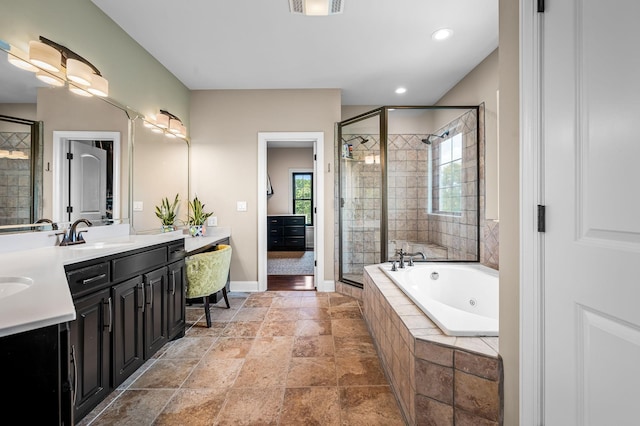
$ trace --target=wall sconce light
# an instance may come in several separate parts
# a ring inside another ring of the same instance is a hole
[[[0,150],[0,158],[17,159],[29,159],[28,155],[21,151],[16,151]]]
[[[145,120],[145,126],[158,133],[163,133],[170,138],[175,138],[177,137],[185,139],[186,138],[187,130],[180,119],[173,114],[165,110],[160,110],[160,113],[156,116],[155,120]]]
[[[24,60],[18,55],[9,55],[9,62],[15,66],[36,73],[36,77],[48,84],[55,86],[62,86],[65,79],[70,82],[69,89],[74,93],[84,96],[90,96],[94,95],[102,97],[108,96],[108,82],[101,74],[99,70],[88,61],[66,47],[40,36],[39,41],[33,40],[29,42],[28,62]]]
[[[292,14],[301,14],[309,16],[324,16],[343,13],[344,7],[344,0],[289,0],[290,10]]]

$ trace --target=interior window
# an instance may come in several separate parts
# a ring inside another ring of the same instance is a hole
[[[313,225],[313,184],[313,173],[309,172],[294,172],[292,175],[293,182],[292,186],[293,190],[293,214],[305,215],[306,219],[306,225]]]
[[[439,151],[438,164],[437,168],[438,172],[437,184],[438,188],[438,193],[437,211],[443,213],[453,213],[457,214],[461,213],[461,197],[462,193],[461,189],[462,175],[462,134],[459,133],[441,142],[438,147]]]

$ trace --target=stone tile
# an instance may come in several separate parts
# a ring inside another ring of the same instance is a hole
[[[263,320],[271,322],[280,321],[294,321],[298,319],[298,308],[277,308],[271,307]]]
[[[302,297],[282,297],[273,299],[271,306],[273,308],[299,308],[301,305]]]
[[[417,395],[415,402],[416,406],[415,410],[416,414],[416,424],[421,425],[446,426],[454,426],[454,411],[452,405],[445,404],[421,395]]]
[[[332,335],[321,335],[317,336],[296,336],[293,344],[292,357],[333,357],[335,352],[334,349],[334,341]]]
[[[161,358],[164,359],[180,359],[191,358],[200,359],[212,345],[216,340],[209,337],[188,337],[186,336],[182,338],[174,341],[172,345],[167,345],[167,349],[163,354]]]
[[[374,346],[373,340],[369,335],[365,336],[334,336],[335,352],[335,357],[377,357],[377,353]]]
[[[233,385],[244,363],[244,359],[226,359],[204,358],[194,369],[181,388],[201,389],[210,388],[218,388],[229,387]]]
[[[336,358],[336,366],[339,386],[379,385],[389,385],[379,360],[380,359],[368,357],[351,357],[349,358]]]
[[[485,379],[459,371],[455,373],[455,407],[463,410],[471,414],[493,421],[498,421],[500,414],[500,404],[499,387],[498,382]]]
[[[340,425],[340,404],[338,387],[314,387],[312,388],[295,388],[285,389],[284,399],[279,424],[282,426],[288,425],[295,426],[303,425],[308,426],[336,426]]]
[[[245,358],[253,343],[253,338],[221,338],[215,342],[211,349],[205,356],[205,358],[223,359],[234,358]]]
[[[416,392],[423,395],[447,404],[453,404],[453,390],[454,376],[452,368],[445,367],[422,360],[418,359],[415,364]]]
[[[258,307],[248,308],[242,307],[237,313],[230,321],[263,321],[266,315],[270,308],[264,307]]]
[[[158,360],[136,380],[132,383],[131,388],[137,389],[152,388],[162,388],[166,389],[173,388],[179,388],[195,367],[199,360],[195,359],[182,359],[178,360],[170,359],[165,360]]]
[[[396,425],[400,426],[405,424],[403,418],[391,389],[387,386],[360,386],[356,387],[348,387],[340,388],[340,394],[341,416],[343,425],[361,425],[365,426],[376,425],[392,426]]]
[[[329,298],[327,297],[302,297],[300,304],[300,307],[329,307]]]
[[[487,357],[462,351],[455,351],[455,368],[462,371],[491,380],[497,381],[500,377],[500,364],[499,359]]]
[[[213,388],[211,389],[180,389],[172,398],[153,424],[156,425],[181,426],[187,424],[191,426],[200,426],[211,425],[212,421],[218,414],[223,405],[228,391],[226,388]]]
[[[359,307],[343,306],[339,306],[337,307],[332,307],[330,311],[331,319],[361,319],[362,315],[361,311]]]
[[[438,327],[427,317],[423,315],[402,315],[400,318],[409,330],[417,329],[436,328]]]
[[[196,323],[192,326],[187,328],[185,333],[185,337],[218,337],[222,335],[223,331],[226,327],[227,323],[225,322],[212,322],[211,327],[206,327],[206,322],[204,319],[201,321]]]
[[[233,322],[229,323],[223,332],[221,336],[228,337],[256,337],[259,330],[263,322],[253,321],[250,322]]]
[[[331,308],[341,306],[345,307],[348,306],[354,307],[358,307],[358,303],[357,299],[352,298],[352,297],[336,294],[330,296],[329,301]]]
[[[215,421],[215,425],[277,425],[283,398],[284,388],[270,388],[268,389],[233,389],[229,391],[226,402]]]
[[[286,361],[291,355],[294,338],[291,336],[277,336],[273,337],[262,337],[254,339],[253,344],[246,358],[263,358],[268,357],[277,358]]]
[[[270,307],[272,303],[272,298],[270,297],[265,297],[259,298],[253,297],[255,298],[250,298],[246,300],[243,306],[243,308],[264,307]]]
[[[501,424],[499,422],[486,419],[467,413],[459,409],[455,409],[455,426],[498,426]]]
[[[119,388],[112,392],[102,401],[90,412],[84,417],[80,420],[75,419],[75,426],[88,426],[93,423],[96,418],[114,401],[125,391]]]
[[[307,319],[313,319],[330,320],[331,318],[329,312],[329,308],[323,307],[325,308],[317,307],[306,307],[298,309],[298,319],[302,320]]]
[[[332,334],[332,321],[328,320],[298,320],[296,323],[296,330],[295,335],[298,336],[324,335],[328,335]]]
[[[253,388],[279,387],[284,386],[289,366],[289,357],[285,360],[269,358],[246,358],[241,370],[234,384],[236,388],[240,387]]]
[[[332,386],[337,386],[336,368],[334,359],[329,357],[315,358],[308,357],[304,358],[294,358],[292,357],[286,381],[286,387]]]
[[[369,336],[369,332],[363,319],[335,319],[331,320],[332,330],[333,335],[338,337],[349,336]]]
[[[475,337],[457,337],[455,345],[456,347],[464,350],[473,352],[491,357],[497,358],[498,355],[496,351],[490,346],[481,338]]]
[[[258,337],[281,336],[294,336],[296,329],[296,321],[264,321],[258,333]]]
[[[415,356],[418,358],[447,367],[453,367],[454,357],[454,353],[453,349],[433,343],[417,340],[415,344]]]
[[[151,389],[147,390],[126,390],[105,409],[100,415],[95,424],[151,425],[156,417],[175,393],[174,389]]]

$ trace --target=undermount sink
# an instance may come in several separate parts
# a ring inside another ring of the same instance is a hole
[[[33,279],[26,277],[0,277],[0,299],[6,298],[22,291],[28,288],[33,284]]]
[[[108,249],[112,248],[125,247],[134,244],[130,242],[97,242],[95,243],[86,243],[68,246],[67,247],[72,250],[87,250]]]

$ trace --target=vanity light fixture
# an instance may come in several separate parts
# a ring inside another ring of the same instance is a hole
[[[54,47],[41,41],[33,40],[29,42],[29,61],[34,65],[50,72],[59,72],[62,68],[62,53]]]
[[[161,113],[156,116],[156,125],[162,129],[167,129],[169,126],[170,116],[162,113],[161,109]]]
[[[300,14],[310,16],[325,16],[343,13],[344,7],[344,0],[289,0],[290,10],[291,14]]]
[[[10,155],[10,151],[6,150],[0,150],[0,158],[6,158]]]
[[[84,89],[73,85],[69,85],[69,91],[77,95],[85,97],[90,97],[93,95]]]
[[[406,93],[407,89],[403,87],[398,87],[395,91],[396,94],[402,94]]]
[[[45,71],[36,71],[36,78],[37,78],[47,84],[52,85],[50,86],[60,87],[64,86],[65,82],[61,79]]]
[[[155,119],[145,119],[144,122],[145,127],[151,128],[151,130],[157,133],[163,133],[170,138],[176,138],[176,137],[184,139],[186,138],[187,130],[180,119],[173,114],[165,110],[160,110],[159,114],[156,115]]]
[[[77,87],[68,86],[71,92],[85,96],[95,95],[102,97],[108,96],[109,85],[107,80],[103,77],[98,69],[88,61],[66,47],[40,36],[39,41],[33,40],[29,42],[29,51],[27,55],[16,55],[17,49],[11,47],[12,53],[7,60],[15,66],[34,72],[38,72],[37,78],[51,85],[60,86],[65,79]],[[47,71],[55,75],[48,76],[43,72],[38,70]],[[28,63],[23,57],[28,58]]]

